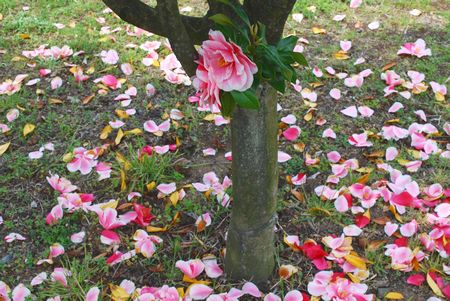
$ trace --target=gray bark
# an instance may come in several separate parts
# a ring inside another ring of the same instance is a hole
[[[276,220],[276,197],[278,177],[277,172],[277,138],[276,91],[267,84],[263,84],[257,91],[257,95],[260,101],[260,107],[257,111],[236,107],[232,117],[232,159],[233,203],[230,227],[227,236],[227,243],[225,263],[226,274],[233,279],[237,280],[246,279],[260,284],[268,279],[273,271],[275,262],[274,255],[275,250],[274,243],[274,228]]]

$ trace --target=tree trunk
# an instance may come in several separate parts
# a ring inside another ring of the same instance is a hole
[[[265,82],[257,91],[257,95],[260,102],[260,108],[256,110],[244,109],[236,106],[233,114],[231,123],[232,131],[232,161],[233,201],[230,227],[227,236],[227,243],[225,263],[226,272],[231,279],[238,280],[245,279],[261,284],[269,278],[273,271],[275,262],[274,229],[276,221],[276,199],[278,179],[277,164],[277,116],[276,112],[277,100],[277,92]]]

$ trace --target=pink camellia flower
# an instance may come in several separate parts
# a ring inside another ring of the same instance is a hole
[[[98,180],[100,181],[104,179],[110,178],[110,176],[112,169],[111,170],[112,165],[111,163],[99,162],[95,167],[95,169],[99,176]]]
[[[209,278],[216,278],[220,277],[223,273],[223,271],[219,266],[217,263],[217,261],[216,257],[212,256],[209,256],[204,258],[203,257],[202,261],[205,267],[205,272]]]
[[[136,242],[135,243],[135,247],[136,253],[141,253],[144,257],[148,258],[152,257],[156,250],[156,244],[160,244],[164,241],[159,237],[154,235],[148,235],[147,232],[141,229],[138,229],[133,236],[133,238]]]
[[[157,136],[162,136],[163,134],[163,132],[165,132],[169,131],[170,127],[170,119],[165,120],[165,121],[158,125],[152,120],[149,120],[145,122],[143,126],[145,131],[149,132]]]
[[[74,158],[71,162],[67,164],[67,169],[71,172],[75,172],[79,170],[81,174],[86,175],[88,174],[93,170],[91,169],[97,165],[96,156],[97,158],[96,154],[90,151],[89,151],[82,147],[79,147],[74,149],[73,154],[74,152]]]
[[[342,258],[349,254],[351,250],[353,250],[351,243],[352,243],[352,238],[350,237],[345,237],[343,233],[340,237],[336,237],[328,236],[322,238],[322,243],[333,250],[329,253],[332,258]]]
[[[22,81],[29,75],[25,74],[20,74],[16,76],[14,80],[6,80],[5,82],[1,83],[0,84],[0,95],[4,94],[11,95],[19,91],[21,87]]]
[[[222,33],[218,31],[209,31],[209,40],[203,42],[199,55],[203,56],[204,65],[214,82],[217,84],[218,88],[224,91],[245,91],[250,88],[253,82],[253,76],[258,70],[256,65],[243,53],[241,48],[232,42],[227,42]]]
[[[115,90],[121,87],[121,82],[113,75],[109,74],[102,77],[101,78],[101,82],[108,87],[114,90]]]
[[[55,224],[59,221],[58,220],[62,218],[64,213],[63,214],[63,209],[61,205],[59,204],[55,206],[51,209],[51,210],[46,217],[46,224],[51,225]]]
[[[61,283],[64,287],[67,287],[67,280],[66,276],[69,276],[70,274],[71,273],[67,270],[63,268],[55,268],[53,272],[51,274],[51,279],[53,282],[57,282]]]
[[[412,43],[405,43],[397,53],[399,55],[407,55],[416,56],[420,58],[424,56],[430,56],[431,54],[431,50],[426,48],[426,44],[424,40],[419,38],[416,42]]]
[[[401,79],[401,77],[396,72],[391,70],[387,70],[386,72],[381,74],[381,79],[385,80],[386,84],[390,87],[395,87],[400,85],[405,81]]]
[[[119,57],[117,52],[115,50],[111,49],[112,50],[105,51],[101,51],[100,56],[102,60],[105,64],[110,64],[114,65],[115,64],[119,61]]]
[[[60,178],[56,173],[55,175],[51,175],[51,177],[46,177],[47,180],[51,187],[62,194],[65,193],[69,193],[74,191],[79,188],[78,187],[74,185],[68,180],[65,178]]]
[[[403,139],[409,136],[409,134],[408,130],[392,125],[390,126],[384,126],[382,129],[381,135],[387,140],[391,140],[393,139],[396,141]]]
[[[418,262],[422,261],[425,257],[425,255],[421,250],[416,250],[413,252],[410,248],[406,247],[400,247],[395,244],[390,244],[385,246],[387,250],[385,251],[385,255],[391,257],[391,267],[396,270],[399,270],[405,272],[410,272],[413,268],[413,264],[412,262],[414,258]]]
[[[134,220],[137,216],[136,212],[132,211],[122,215],[118,217],[117,215],[117,211],[115,209],[111,208],[107,208],[103,210],[101,209],[94,209],[98,216],[100,225],[102,225],[103,228],[107,230],[111,230],[125,225]]]
[[[348,142],[352,145],[353,145],[357,147],[369,147],[373,145],[371,142],[367,141],[368,136],[367,133],[363,133],[361,134],[354,134],[348,138]]]
[[[191,279],[194,279],[202,273],[205,268],[205,266],[203,262],[199,259],[194,259],[192,260],[187,261],[179,260],[177,261],[175,266],[187,277]]]

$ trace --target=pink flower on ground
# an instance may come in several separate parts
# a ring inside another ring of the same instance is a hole
[[[194,284],[190,286],[187,292],[188,297],[193,299],[194,300],[203,300],[207,298],[213,291],[213,289],[206,285],[202,284]]]
[[[121,87],[121,82],[113,75],[109,75],[111,74],[103,76],[101,79],[100,79],[103,84],[112,89],[115,90]]]
[[[223,273],[223,271],[219,266],[217,263],[217,259],[213,256],[208,256],[210,257],[203,258],[202,261],[205,267],[205,272],[209,278],[216,278],[220,277]]]
[[[69,193],[74,191],[79,188],[78,187],[74,185],[68,180],[65,178],[61,178],[56,174],[46,178],[51,187],[62,194],[63,193]]]
[[[335,88],[334,88],[330,90],[329,94],[333,99],[338,100],[341,98],[341,91],[339,89]]]
[[[382,135],[384,139],[388,140],[392,140],[393,139],[396,141],[403,139],[409,136],[409,132],[406,129],[395,126],[391,125],[393,126],[384,126],[382,129],[381,135]]]
[[[416,56],[420,58],[424,56],[430,56],[431,54],[431,50],[426,48],[426,44],[424,40],[419,38],[416,42],[412,43],[405,43],[397,53],[399,55],[407,55]]]
[[[301,132],[301,129],[297,126],[292,126],[283,132],[283,135],[287,140],[292,141],[296,140],[299,136]]]
[[[67,280],[66,276],[69,276],[70,274],[71,273],[67,270],[63,268],[55,268],[53,272],[52,272],[50,276],[52,281],[61,283],[64,287],[67,287]]]
[[[425,257],[425,255],[421,250],[416,250],[413,252],[410,248],[406,247],[400,247],[395,244],[386,245],[385,255],[391,257],[391,267],[396,270],[399,270],[405,272],[410,272],[413,268],[413,264],[412,262],[414,258],[418,262],[422,261]]]
[[[417,231],[418,229],[418,225],[415,219],[410,222],[405,224],[400,227],[400,233],[405,237],[410,237],[414,235]]]
[[[97,161],[95,160],[97,156],[92,152],[87,150],[82,147],[77,147],[79,148],[74,149],[73,154],[74,152],[74,158],[71,162],[67,164],[67,167],[70,172],[75,172],[79,170],[83,175],[89,174],[92,170],[92,168],[96,166],[97,165]]]
[[[361,134],[354,134],[348,138],[348,142],[352,145],[353,145],[357,147],[369,147],[373,145],[371,142],[367,141],[368,136],[367,133],[363,133]]]
[[[85,300],[88,301],[97,301],[100,293],[100,289],[97,287],[93,287],[91,288],[90,288],[85,297]]]
[[[102,51],[100,54],[100,56],[102,60],[105,64],[109,64],[113,65],[117,63],[119,61],[119,57],[117,52],[116,51],[111,49],[111,50],[106,51]]]
[[[99,208],[99,210],[95,209],[98,216],[100,225],[102,225],[103,228],[107,230],[112,230],[119,227],[126,225],[137,217],[137,215],[134,211],[130,212],[127,213],[118,217],[117,215],[117,211],[115,209],[111,208],[107,208],[103,210]]]
[[[202,273],[205,268],[205,266],[203,262],[199,259],[194,259],[192,260],[187,261],[179,260],[177,261],[175,266],[187,277],[191,279],[194,279]]]
[[[147,232],[141,229],[138,229],[133,236],[133,238],[136,242],[135,243],[135,247],[136,253],[141,253],[144,257],[148,258],[152,257],[156,250],[156,244],[160,244],[164,241],[159,237],[154,235],[148,235]]]

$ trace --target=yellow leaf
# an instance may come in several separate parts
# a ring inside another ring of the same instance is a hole
[[[331,216],[330,210],[329,212],[328,210],[318,207],[314,207],[307,210],[314,214],[320,214],[324,215]]]
[[[0,156],[6,152],[9,147],[11,143],[12,142],[7,142],[7,143],[0,145]]]
[[[216,115],[217,114],[209,114],[207,115],[202,119],[208,121],[213,121],[215,119]]]
[[[109,135],[112,131],[112,127],[109,125],[108,125],[104,127],[101,132],[100,137],[101,140],[107,139]]]
[[[26,136],[34,131],[35,127],[35,125],[29,123],[25,124],[25,125],[23,129],[23,136]]]
[[[436,92],[435,95],[436,100],[441,102],[445,100],[445,96],[439,92]]]
[[[116,145],[120,144],[121,141],[124,136],[124,134],[122,130],[123,129],[119,129],[116,137],[115,142]]]
[[[355,170],[358,172],[363,173],[370,173],[375,169],[371,167],[362,167]]]
[[[95,94],[92,94],[88,96],[83,99],[82,102],[83,105],[87,104],[94,98]]]
[[[53,98],[50,98],[49,101],[50,104],[62,104],[63,102],[62,100]]]
[[[180,287],[178,288],[177,289],[178,295],[182,298],[183,298],[185,294],[184,289],[185,288]]]
[[[179,193],[180,192],[176,191],[170,195],[170,200],[173,206],[176,206],[179,199]]]
[[[350,58],[350,56],[345,52],[341,50],[335,53],[334,54],[334,58],[338,60],[346,60]]]
[[[444,297],[443,293],[442,292],[436,283],[430,275],[428,272],[426,278],[428,284],[435,295],[439,296],[440,297]]]
[[[111,299],[114,301],[126,301],[128,300],[130,296],[125,289],[117,285],[109,284],[109,285],[111,292]]]
[[[401,216],[398,214],[394,206],[390,205],[389,209],[396,219],[401,223],[403,223]]]
[[[91,66],[92,67],[90,67],[86,70],[86,74],[93,74],[95,70],[95,68]]]
[[[64,155],[62,159],[63,161],[63,162],[67,163],[71,161],[72,161],[73,157],[73,153],[68,153]]]
[[[126,174],[124,170],[122,169],[120,170],[121,180],[121,190],[122,192],[125,191],[127,186],[126,185]]]
[[[347,276],[351,279],[349,280],[353,280],[351,281],[355,283],[360,283],[361,281],[360,279],[351,273],[347,273]]]
[[[344,257],[346,261],[357,268],[361,269],[362,270],[367,270],[366,264],[364,260],[358,256],[356,255],[349,254]]]
[[[118,201],[119,200],[111,200],[107,202],[100,205],[98,206],[103,210],[109,208],[115,209],[116,207],[117,209]]]
[[[167,231],[168,227],[168,226],[163,227],[147,226],[146,230],[148,230],[146,231],[152,233],[159,232],[163,232]]]
[[[404,299],[404,297],[401,293],[397,292],[390,292],[386,294],[385,297],[387,299],[395,300],[399,300]]]
[[[19,34],[19,37],[22,39],[30,39],[30,35],[28,34]]]
[[[156,182],[154,181],[151,182],[147,184],[146,185],[147,190],[149,191],[153,190],[156,186]]]
[[[158,60],[154,60],[153,62],[153,66],[155,67],[159,67],[160,65],[159,61]]]
[[[408,165],[406,164],[410,163],[410,161],[403,159],[402,160],[401,158],[397,160],[398,163],[403,166]]]
[[[370,172],[362,176],[357,179],[357,183],[364,184],[366,184],[370,178],[371,173]]]
[[[129,116],[126,112],[126,111],[118,109],[116,109],[115,112],[118,117],[122,119],[128,119],[129,117]]]
[[[292,265],[282,265],[279,269],[278,273],[280,277],[284,279],[288,279],[294,274],[298,273],[298,268]]]
[[[322,28],[316,27],[312,27],[312,30],[314,34],[326,34],[326,30]]]
[[[137,128],[130,130],[124,132],[124,134],[125,136],[130,135],[139,135],[143,133],[143,131],[141,129]]]

